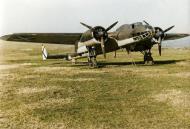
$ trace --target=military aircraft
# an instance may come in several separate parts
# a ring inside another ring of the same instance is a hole
[[[120,49],[126,49],[128,53],[137,51],[141,52],[144,56],[144,64],[154,64],[154,61],[151,54],[151,49],[156,43],[158,46],[159,55],[161,56],[162,48],[162,41],[167,40],[173,40],[189,36],[189,34],[165,33],[171,30],[174,26],[169,27],[163,30],[162,28],[158,27],[154,27],[144,20],[143,22],[138,22],[130,24],[125,24],[121,26],[113,32],[109,32],[118,22],[113,23],[113,24],[106,28],[101,26],[97,26],[93,27],[84,23],[80,23],[89,30],[83,33],[24,33],[18,33],[10,35],[3,36],[2,39],[9,41],[13,41],[45,43],[60,44],[64,44],[75,45],[75,53],[66,54],[60,55],[49,55],[46,49],[42,44],[42,54],[43,60],[50,59],[56,59],[63,58],[70,61],[74,62],[78,59],[83,58],[87,58],[89,66],[94,67],[98,66],[97,62],[96,57],[102,54],[106,59],[106,53],[114,52]]]

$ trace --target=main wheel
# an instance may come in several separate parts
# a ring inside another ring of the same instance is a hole
[[[144,58],[144,64],[147,65],[153,65],[154,63],[154,61],[151,55],[151,53],[145,53]]]
[[[88,58],[88,63],[89,67],[92,67],[92,62],[91,58]]]
[[[93,68],[97,68],[97,61],[95,57],[93,57],[92,59],[91,57],[92,66]]]

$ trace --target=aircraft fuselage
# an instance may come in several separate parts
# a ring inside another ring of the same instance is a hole
[[[154,44],[155,44],[152,40],[153,33],[153,29],[151,26],[147,25],[143,25],[143,23],[139,22],[137,23],[131,24],[127,24],[123,25],[120,27],[114,32],[109,33],[108,35],[110,35],[110,38],[107,39],[105,43],[105,48],[106,52],[112,52],[117,50],[121,48],[125,48],[131,51],[142,51],[146,50],[151,49]],[[95,39],[91,30],[89,30],[84,33],[83,33],[79,42],[78,41],[78,46],[77,53],[79,54],[83,54],[88,52],[88,46],[94,46],[96,50],[97,54],[96,52],[97,55],[102,54],[101,45],[100,47],[100,42]],[[138,44],[134,44],[135,43],[133,42],[138,42]],[[130,48],[129,45],[131,43],[133,43],[133,45],[130,45]]]

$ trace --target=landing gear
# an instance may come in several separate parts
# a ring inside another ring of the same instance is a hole
[[[89,52],[88,59],[88,63],[90,67],[97,68],[98,67],[96,57],[96,52],[94,47],[90,47],[86,48],[88,49],[88,54]]]
[[[90,67],[97,68],[98,64],[97,66],[97,62],[96,57],[90,57],[92,58],[88,58],[88,63]]]
[[[147,65],[153,65],[154,63],[154,62],[151,51],[149,50],[145,51],[144,52],[144,64]]]

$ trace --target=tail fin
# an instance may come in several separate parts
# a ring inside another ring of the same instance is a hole
[[[48,55],[48,53],[44,45],[42,43],[42,59],[45,60],[47,59]]]

